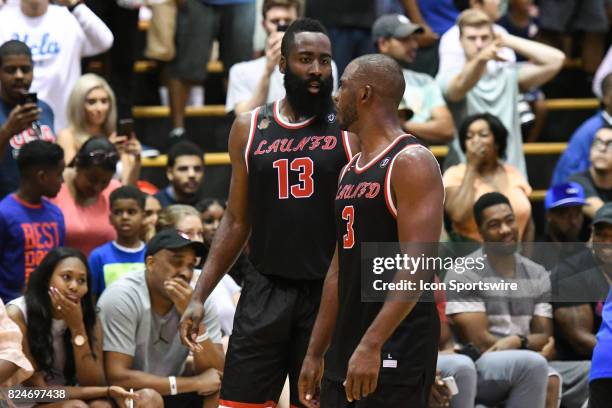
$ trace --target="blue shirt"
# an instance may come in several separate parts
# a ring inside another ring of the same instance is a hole
[[[418,0],[418,5],[423,18],[434,32],[441,36],[444,33],[455,24],[459,12],[454,5],[453,0]]]
[[[146,246],[143,242],[139,248],[126,248],[121,246],[114,241],[111,241],[93,250],[88,261],[91,274],[91,286],[93,294],[99,297],[106,287],[119,278],[128,273],[134,271],[141,271],[145,269],[144,258]]]
[[[38,105],[42,111],[39,117],[41,132],[40,136],[31,127],[18,134],[13,135],[9,140],[4,152],[0,152],[0,199],[17,189],[19,184],[19,174],[16,162],[17,157],[21,148],[26,144],[34,140],[40,139],[52,142],[56,140],[53,127],[54,115],[50,107],[44,101],[38,101]],[[0,126],[5,123],[14,106],[7,104],[4,100],[0,99]]]
[[[551,185],[556,185],[567,182],[568,178],[573,174],[585,171],[589,168],[590,164],[589,156],[590,148],[596,132],[601,128],[605,126],[607,121],[612,123],[612,119],[606,120],[607,113],[601,111],[585,121],[572,135],[569,141],[566,149],[558,161],[554,171]]]
[[[612,378],[612,289],[611,289],[603,307],[602,322],[598,333],[597,334],[597,343],[593,351],[592,362],[590,377],[590,381],[602,378]]]
[[[28,277],[38,266],[47,253],[52,249],[63,245],[65,236],[64,218],[60,208],[43,198],[41,205],[33,205],[22,201],[13,194],[0,201],[0,297],[6,303],[21,295]]]

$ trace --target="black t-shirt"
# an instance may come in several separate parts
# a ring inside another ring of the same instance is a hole
[[[555,309],[589,304],[593,315],[593,326],[592,333],[596,334],[602,322],[602,309],[610,287],[609,281],[605,278],[597,260],[590,249],[586,249],[581,252],[562,261],[554,271],[552,277],[553,305]],[[573,348],[558,329],[558,325],[555,325],[555,337],[559,360],[577,360],[590,359],[591,355],[582,355]]]
[[[573,181],[578,183],[584,188],[585,197],[599,197],[604,203],[612,201],[612,188],[606,189],[597,187],[594,183],[589,170],[575,174],[570,177],[568,181]]]
[[[546,270],[550,272],[554,270],[562,261],[580,252],[586,248],[585,244],[582,242],[562,242],[557,246],[549,235],[544,235],[536,239],[533,254],[530,258],[533,261],[545,267]]]
[[[334,27],[370,29],[376,18],[376,2],[373,0],[308,0],[306,3],[305,16],[316,19],[322,22],[327,28]]]

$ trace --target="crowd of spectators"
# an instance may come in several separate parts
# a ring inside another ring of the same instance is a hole
[[[178,326],[225,209],[224,199],[204,197],[205,169],[204,151],[185,130],[185,109],[191,87],[203,83],[215,39],[227,79],[226,113],[237,115],[285,97],[285,88],[298,78],[281,64],[281,42],[287,26],[303,15],[321,20],[326,27],[333,47],[333,89],[351,59],[367,53],[384,53],[402,65],[406,87],[398,112],[404,132],[416,135],[424,145],[448,144],[449,150],[442,166],[445,191],[445,228],[440,239],[470,249],[453,253],[471,258],[486,257],[486,268],[477,272],[440,271],[439,282],[528,281],[530,290],[516,298],[499,299],[486,291],[465,292],[461,297],[437,295],[441,332],[437,381],[432,390],[430,406],[474,407],[476,403],[489,406],[566,408],[603,407],[610,403],[612,328],[612,47],[604,58],[604,37],[609,27],[605,0],[555,2],[547,0],[377,0],[264,0],[260,11],[266,36],[264,52],[256,55],[252,42],[257,9],[255,0],[187,0],[167,1],[111,0],[7,0],[0,10],[0,386],[66,386],[74,406],[110,407],[129,398],[141,407],[217,406],[224,361],[224,340],[231,335],[237,299],[251,267],[247,248],[205,303],[205,322],[193,353],[180,342]],[[594,75],[593,90],[602,107],[575,130],[558,161],[545,198],[545,228],[537,235],[523,142],[539,140],[547,114],[541,88],[562,70],[573,30],[584,30],[582,52],[585,73]],[[152,188],[141,175],[142,147],[131,121],[138,8],[148,6],[165,15],[173,49],[160,61],[169,90],[172,128],[165,170],[167,185]],[[104,76],[91,73],[81,74],[82,59],[106,52]],[[454,376],[460,393],[453,396],[441,378]],[[536,115],[525,120],[525,109]]]

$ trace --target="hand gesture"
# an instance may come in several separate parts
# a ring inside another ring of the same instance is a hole
[[[108,390],[108,395],[114,399],[121,408],[127,407],[128,405],[126,401],[130,399],[137,401],[140,396],[134,392],[130,392],[123,388],[119,386],[110,386]],[[137,406],[137,404],[134,405]]]
[[[169,279],[164,282],[164,286],[169,296],[173,302],[178,312],[182,315],[185,311],[191,299],[192,293],[193,291],[191,287],[188,282],[183,279],[179,278],[172,278],[174,279]]]
[[[277,32],[270,34],[266,42],[265,52],[266,60],[266,68],[268,73],[271,73],[274,69],[280,62],[281,50],[281,44],[284,32]]]
[[[17,134],[30,127],[34,121],[39,119],[39,116],[42,111],[35,103],[27,103],[25,104],[15,106],[2,126],[2,129],[11,137],[16,134]]]
[[[499,53],[503,47],[503,43],[504,41],[502,35],[496,35],[493,41],[489,45],[482,49],[478,55],[478,58],[483,61],[495,60],[496,61],[507,62],[503,57],[499,56]]]
[[[140,158],[141,153],[142,149],[141,143],[134,137],[136,136],[133,136],[126,142],[125,147],[125,152],[130,155],[135,157],[136,158]]]
[[[108,138],[110,142],[114,145],[120,155],[126,153],[126,148],[128,139],[127,136],[122,136],[124,135],[119,136],[116,132],[113,132]]]
[[[320,384],[324,369],[324,361],[322,357],[314,357],[307,354],[303,361],[298,383],[299,397],[302,404],[309,408],[316,408],[320,407],[319,395],[320,393]]]
[[[417,40],[419,47],[428,47],[438,39],[439,39],[439,35],[437,33],[433,32],[431,28],[427,25],[424,24],[420,26],[424,29],[423,33],[422,33],[417,36]]]
[[[347,400],[350,402],[364,398],[376,390],[381,361],[380,350],[375,350],[360,343],[352,355],[349,361],[347,375],[344,385]]]
[[[435,380],[430,392],[429,408],[438,408],[449,407],[450,405],[451,394],[445,383],[442,381],[439,370],[437,370]]]
[[[207,396],[215,393],[220,390],[221,385],[222,373],[214,368],[210,368],[195,377],[197,386],[196,392],[200,395]]]
[[[69,299],[56,288],[51,285],[49,292],[53,309],[55,310],[61,319],[65,321],[68,327],[73,334],[77,331],[82,331],[84,326],[82,310],[80,301],[75,302],[75,301]]]
[[[505,337],[501,338],[486,351],[489,352],[507,350],[514,350],[519,349],[521,342],[520,338],[515,335]]]
[[[181,342],[193,352],[197,351],[201,347],[197,344],[196,340],[199,334],[199,330],[204,316],[204,308],[203,303],[193,298],[188,305],[182,316],[180,324],[180,330]]]

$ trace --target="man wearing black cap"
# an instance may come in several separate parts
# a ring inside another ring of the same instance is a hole
[[[454,126],[451,114],[447,107],[440,89],[433,78],[427,74],[417,72],[404,68],[403,72],[406,86],[400,109],[402,115],[402,128],[407,132],[412,134],[429,143],[449,143],[454,137]],[[388,14],[378,18],[372,28],[372,37],[379,53],[387,55],[397,61],[402,67],[415,61],[418,47],[418,35],[423,33],[423,28],[411,22],[406,16],[397,14]]]
[[[203,243],[191,241],[175,230],[164,230],[152,238],[145,254],[145,271],[130,273],[115,281],[102,295],[98,303],[104,334],[104,357],[109,382],[129,388],[150,388],[162,395],[165,407],[206,406],[217,406],[217,392],[220,387],[220,374],[218,370],[222,370],[224,360],[221,345],[220,329],[215,309],[209,302],[205,304],[205,317],[197,340],[198,347],[194,351],[194,363],[190,374],[185,372],[186,360],[190,350],[182,345],[179,335],[179,320],[190,299],[192,290],[189,284],[198,257],[203,256],[205,249]]]
[[[558,332],[555,336],[559,358],[566,360],[575,360],[590,359],[594,347],[596,343],[596,335],[602,320],[602,308],[612,282],[612,203],[607,203],[595,213],[591,237],[592,247],[581,252],[561,262],[552,274],[553,294],[556,298],[554,315],[556,323],[555,327]]]

